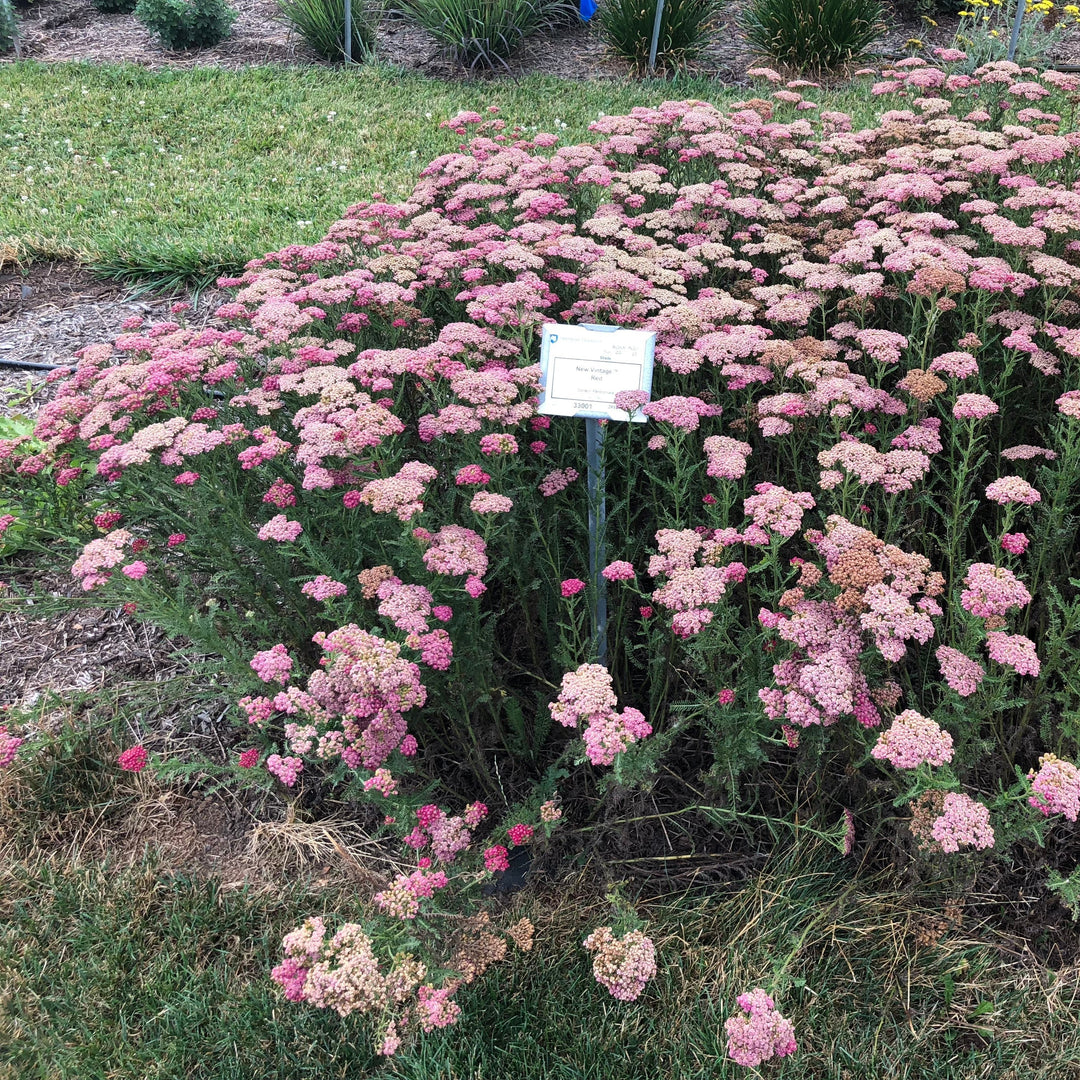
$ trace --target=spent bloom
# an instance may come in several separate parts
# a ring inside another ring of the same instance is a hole
[[[729,1018],[724,1025],[728,1038],[727,1053],[734,1062],[749,1068],[754,1068],[773,1057],[784,1057],[794,1052],[797,1047],[792,1024],[779,1013],[772,998],[760,987],[737,997],[737,1004],[742,1011]]]
[[[136,745],[122,752],[117,759],[117,763],[122,770],[136,773],[142,771],[148,763],[148,755],[146,749],[141,745]]]
[[[656,974],[655,945],[642,931],[630,931],[620,939],[616,938],[610,926],[603,926],[592,932],[583,942],[586,951],[595,954],[593,962],[593,973],[598,983],[606,988],[617,1000],[630,1002],[638,998],[648,982]]]

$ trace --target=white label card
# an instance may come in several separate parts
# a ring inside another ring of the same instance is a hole
[[[594,325],[568,325],[546,324],[543,328],[541,355],[542,396],[538,410],[539,414],[611,419],[626,421],[632,419],[626,411],[614,406],[615,394],[626,391],[641,391],[651,394],[655,341],[655,332]],[[646,422],[639,409],[632,418],[636,422]]]

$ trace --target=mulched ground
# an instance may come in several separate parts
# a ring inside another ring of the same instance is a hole
[[[292,64],[317,65],[324,64],[281,19],[276,0],[231,0],[239,16],[230,38],[213,48],[172,52],[162,49],[133,15],[100,13],[88,0],[39,0],[22,12],[21,56],[46,61],[130,62],[150,69],[210,66],[233,68],[256,64]],[[506,69],[493,72],[491,77],[519,77],[536,72],[571,79],[610,79],[630,76],[628,64],[609,53],[594,25],[580,23],[526,43],[510,60]],[[383,63],[442,77],[468,77],[472,74],[443,56],[431,35],[398,19],[386,19],[378,32],[376,56]],[[738,27],[745,0],[735,0],[725,5],[710,44],[689,70],[727,82],[740,82],[755,59]],[[958,20],[955,16],[937,16],[937,28],[890,8],[886,20],[887,29],[874,48],[886,56],[904,53],[907,40],[918,37],[926,46],[951,44]],[[1057,62],[1080,59],[1080,35],[1074,35],[1054,51]],[[0,60],[13,61],[13,53]]]

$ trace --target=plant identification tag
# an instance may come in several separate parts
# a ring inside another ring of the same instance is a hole
[[[616,394],[626,391],[640,391],[651,394],[655,343],[655,332],[589,324],[577,325],[544,324],[542,332],[541,363],[542,394],[538,412],[542,414],[628,421],[631,417],[625,410],[616,408],[614,402]],[[646,422],[639,410],[632,419],[636,422]]]

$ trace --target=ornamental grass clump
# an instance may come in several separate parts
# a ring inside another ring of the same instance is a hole
[[[678,67],[698,54],[707,45],[721,7],[716,0],[666,0],[661,17],[655,64],[660,70]],[[605,0],[599,6],[597,17],[603,38],[615,52],[639,69],[645,69],[648,63],[655,23],[656,3],[642,3],[638,0]]]
[[[341,63],[345,58],[344,42],[345,8],[344,0],[278,0],[278,6],[282,18],[317,55],[332,62]],[[358,0],[351,8],[351,55],[354,62],[362,61],[373,52],[378,15],[370,6]]]
[[[871,45],[885,30],[882,5],[876,0],[752,0],[743,12],[741,27],[749,44],[764,57],[798,71],[829,71],[857,62],[866,55]]]
[[[504,67],[508,58],[527,39],[565,23],[574,12],[574,8],[564,0],[399,0],[398,9],[407,20],[428,31],[453,58],[470,69]]]
[[[395,862],[364,905],[362,938],[326,927],[317,950],[289,944],[282,984],[297,1002],[364,1013],[377,1047],[453,1021],[469,982],[433,912],[484,916],[486,895],[516,875],[558,820],[594,824],[644,787],[722,827],[814,830],[844,852],[884,834],[913,856],[948,864],[1005,857],[1018,837],[1041,839],[1076,811],[1078,736],[1072,716],[1080,623],[1080,208],[1071,169],[1080,141],[1066,121],[1080,77],[997,62],[967,73],[910,58],[866,79],[882,115],[870,125],[813,101],[810,83],[761,68],[759,93],[724,110],[694,100],[597,119],[589,142],[562,146],[555,134],[508,129],[495,114],[462,113],[446,122],[463,146],[429,163],[404,202],[360,201],[315,244],[288,246],[249,263],[211,326],[131,318],[116,341],[83,348],[28,432],[0,442],[0,468],[20,501],[6,512],[23,545],[48,538],[33,510],[63,491],[82,545],[70,568],[76,587],[101,605],[127,604],[220,660],[236,681],[235,775],[312,806],[325,796],[357,805]],[[609,421],[605,429],[606,548],[590,572],[588,459],[582,422],[539,412],[541,326],[584,320],[656,333],[652,392],[618,399],[644,422]],[[760,1062],[791,1045],[783,1019],[758,999],[732,1018],[733,1055]],[[396,955],[411,952],[431,975],[372,1006],[361,988],[392,980]],[[608,651],[602,658],[591,613],[605,589]],[[488,932],[469,946],[475,961],[499,951]]]

